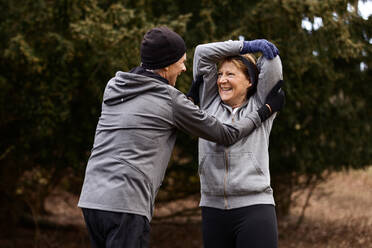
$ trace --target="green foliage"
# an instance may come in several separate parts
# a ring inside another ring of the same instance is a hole
[[[111,0],[16,1],[4,0],[0,2],[0,71],[0,137],[0,185],[1,202],[9,202],[1,207],[2,216],[13,215],[15,221],[24,210],[37,214],[41,212],[44,198],[62,180],[79,178],[71,183],[64,183],[72,192],[79,192],[87,159],[92,145],[96,123],[99,116],[102,93],[107,81],[118,70],[126,71],[139,64],[139,52],[140,42],[146,30],[159,25],[167,25],[182,35],[188,46],[187,73],[180,78],[176,85],[184,92],[188,89],[192,76],[192,62],[193,48],[200,43],[238,38],[241,34],[247,39],[265,38],[275,43],[280,50],[283,63],[287,105],[275,123],[270,143],[271,166],[274,183],[286,194],[276,198],[278,202],[289,202],[292,187],[281,187],[285,185],[298,185],[302,175],[318,179],[325,170],[339,170],[352,167],[358,168],[371,164],[371,107],[372,91],[368,88],[371,81],[371,46],[372,18],[364,20],[354,12],[347,11],[348,4],[356,7],[356,1],[335,0],[317,1],[276,0],[272,1],[232,1],[223,0],[181,1],[159,0],[155,1]],[[181,134],[161,195],[164,200],[198,191],[196,139]],[[320,28],[309,31],[302,28],[301,23],[304,17],[311,21],[318,17],[322,18],[323,24]],[[367,66],[365,70],[359,69],[362,62]]]

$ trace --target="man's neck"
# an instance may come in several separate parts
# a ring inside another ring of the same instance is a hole
[[[131,70],[130,69],[130,73],[133,73],[145,76],[152,77],[159,80],[165,82],[163,83],[169,84],[169,81],[163,76],[158,73],[154,70],[146,69],[140,66],[136,67]]]
[[[161,76],[166,79],[166,74],[165,70],[161,69],[155,69],[157,70],[152,70],[152,72],[157,74]]]

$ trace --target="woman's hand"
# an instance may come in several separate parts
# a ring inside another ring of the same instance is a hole
[[[252,53],[261,52],[265,58],[269,59],[270,60],[272,59],[279,54],[279,51],[274,44],[264,39],[259,39],[255,40],[249,41],[244,41],[243,43],[243,47],[240,53],[243,54],[248,53]]]
[[[188,98],[194,102],[194,104],[198,105],[200,101],[199,92],[200,85],[203,83],[203,78],[202,76],[198,76],[195,81],[193,79],[192,84],[187,94],[186,95]]]

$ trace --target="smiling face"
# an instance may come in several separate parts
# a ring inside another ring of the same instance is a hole
[[[186,71],[185,60],[186,62],[186,52],[178,61],[169,66],[165,68],[164,75],[164,77],[168,80],[170,85],[175,86],[177,78],[181,73]]]
[[[233,108],[239,107],[245,102],[247,98],[247,94],[248,90],[252,85],[246,75],[237,65],[235,61],[226,61],[221,64],[218,73],[218,77],[217,82],[219,94],[223,102]]]

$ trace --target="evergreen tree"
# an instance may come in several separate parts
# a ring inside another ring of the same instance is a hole
[[[324,172],[352,168],[362,168],[371,164],[372,145],[371,128],[372,92],[369,88],[371,80],[371,47],[372,17],[365,21],[358,13],[358,1],[335,0],[319,1],[276,0],[252,1],[203,0],[199,1],[142,0],[138,1],[99,0],[27,1],[1,0],[0,5],[0,128],[0,175],[1,223],[15,223],[24,212],[39,214],[43,211],[43,201],[53,188],[62,184],[70,191],[79,193],[87,160],[93,141],[95,127],[99,116],[103,90],[108,80],[119,70],[126,71],[139,64],[139,49],[141,40],[145,32],[154,26],[167,25],[184,37],[188,47],[187,62],[188,70],[177,82],[178,88],[186,92],[191,82],[193,49],[197,44],[237,38],[241,35],[248,39],[265,38],[275,43],[279,49],[283,65],[287,105],[276,120],[270,140],[270,165],[279,210],[284,214],[288,212],[291,202],[292,192],[299,187],[305,187],[321,180]],[[197,139],[181,133],[159,199],[168,200],[197,192],[199,188],[197,172]],[[314,24],[309,31],[302,26],[304,19]]]

